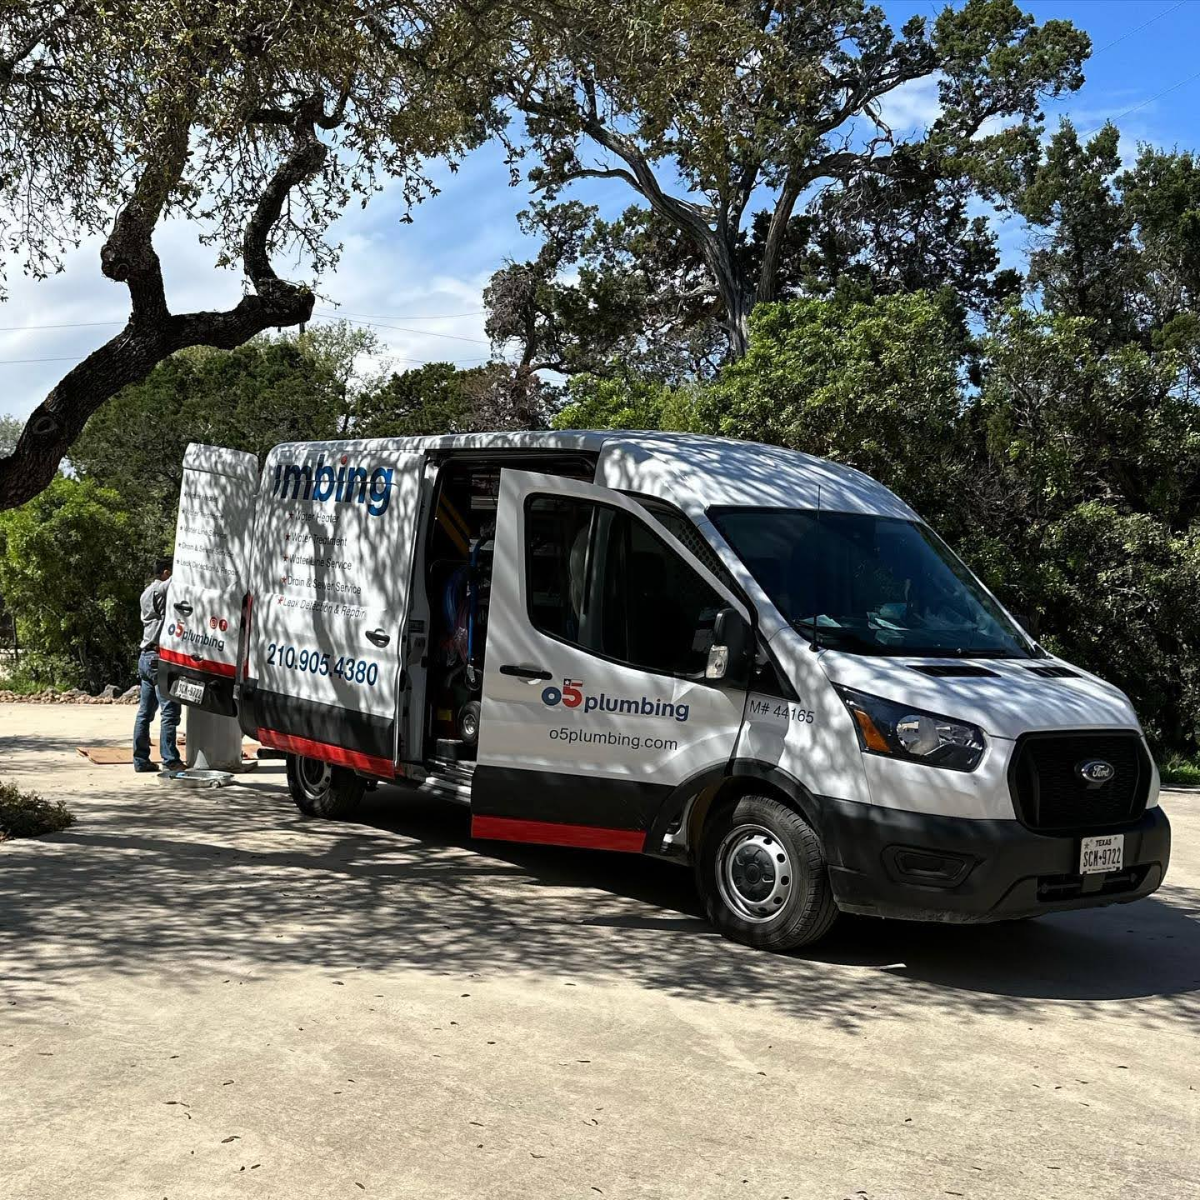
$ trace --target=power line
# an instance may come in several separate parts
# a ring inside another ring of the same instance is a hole
[[[485,310],[451,314],[427,315],[377,314],[367,314],[347,312],[340,312],[336,309],[324,308],[324,312],[339,316],[363,318],[369,320],[430,320],[457,319],[483,315]]]
[[[401,326],[353,319],[347,314],[322,313],[315,315],[313,320],[345,320],[349,323],[359,325],[373,325],[377,327],[410,333],[420,336],[437,337],[485,345],[490,344],[485,340],[427,330],[406,328]],[[124,320],[109,321],[41,324],[17,326],[0,326],[0,332],[15,332],[80,329],[124,325]],[[397,318],[413,320],[455,319],[483,315],[483,309],[475,313],[453,314],[438,316]]]
[[[1100,54],[1105,52],[1130,37],[1140,32],[1183,6],[1186,0],[1179,0],[1175,4],[1142,24],[1124,34],[1097,50],[1093,51],[1090,57],[1093,58]]]
[[[427,330],[408,328],[396,325],[364,320],[352,320],[348,318],[318,314],[313,320],[328,320],[347,319],[351,324],[362,325],[408,333],[424,337],[437,337],[483,345],[491,344],[485,340]]]
[[[118,325],[124,325],[125,321],[114,320],[110,321],[51,324],[16,326],[0,326],[0,332],[20,332],[30,330],[71,329]]]
[[[1199,70],[1144,101],[1113,117],[1109,117],[1101,124],[1085,131],[1079,136],[1085,136],[1094,132],[1111,123],[1115,124],[1131,114],[1140,110],[1182,87],[1188,83],[1200,77]]]
[[[88,356],[51,357],[14,360],[0,360],[0,365],[12,365],[57,362],[79,362]]]
[[[81,362],[89,355],[79,356],[49,357],[13,360],[0,360],[0,365],[21,365],[60,362]],[[437,359],[421,360],[399,356],[389,355],[385,356],[393,361],[404,362],[419,365],[428,365],[436,362],[449,361],[453,365],[490,361],[488,356],[476,358],[462,358],[450,360]]]

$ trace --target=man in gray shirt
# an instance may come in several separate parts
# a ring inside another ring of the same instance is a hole
[[[158,645],[165,619],[167,595],[173,560],[165,558],[157,561],[155,576],[141,595],[140,608],[143,630],[138,661],[138,676],[140,687],[139,707],[135,721],[133,747],[134,770],[138,772],[155,772],[159,769],[150,759],[150,724],[161,703],[160,736],[160,750],[165,770],[182,770],[184,765],[179,756],[176,744],[177,729],[181,713],[181,704],[159,690],[156,679]]]

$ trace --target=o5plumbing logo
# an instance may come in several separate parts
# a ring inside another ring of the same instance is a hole
[[[582,706],[585,715],[592,712],[606,712],[653,717],[672,718],[678,722],[686,722],[690,714],[690,705],[686,703],[676,703],[659,698],[611,696],[604,692],[597,694],[585,694],[583,681],[564,678],[561,688],[552,685],[543,689],[541,696],[543,702],[547,707],[563,706],[574,709]]]

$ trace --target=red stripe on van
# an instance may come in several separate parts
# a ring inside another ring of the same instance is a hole
[[[264,746],[338,765],[350,767],[381,777],[394,778],[396,774],[395,765],[390,759],[367,754],[322,742],[259,727],[256,735],[259,742]]]
[[[184,666],[195,670],[223,676],[235,677],[235,669],[233,665],[203,658],[198,659],[189,654],[166,649],[160,649],[158,655],[161,660],[177,665]]]
[[[471,836],[483,839],[505,840],[629,852],[642,852],[646,834],[642,831],[615,829],[481,815],[473,815],[471,827]]]

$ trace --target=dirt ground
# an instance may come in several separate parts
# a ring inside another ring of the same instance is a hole
[[[714,937],[700,917],[687,873],[635,857],[471,842],[466,813],[381,788],[353,824],[302,820],[274,763],[225,790],[185,791],[123,767],[93,767],[75,754],[77,743],[124,742],[134,717],[130,708],[0,706],[0,776],[68,801],[79,823],[61,835],[0,845],[0,1188],[7,1200],[208,1200],[226,1197],[744,1197],[802,1199],[1200,1196],[1200,795],[1166,794],[1176,844],[1166,886],[1148,901],[1010,926],[964,929],[849,920],[815,953],[765,956]]]

